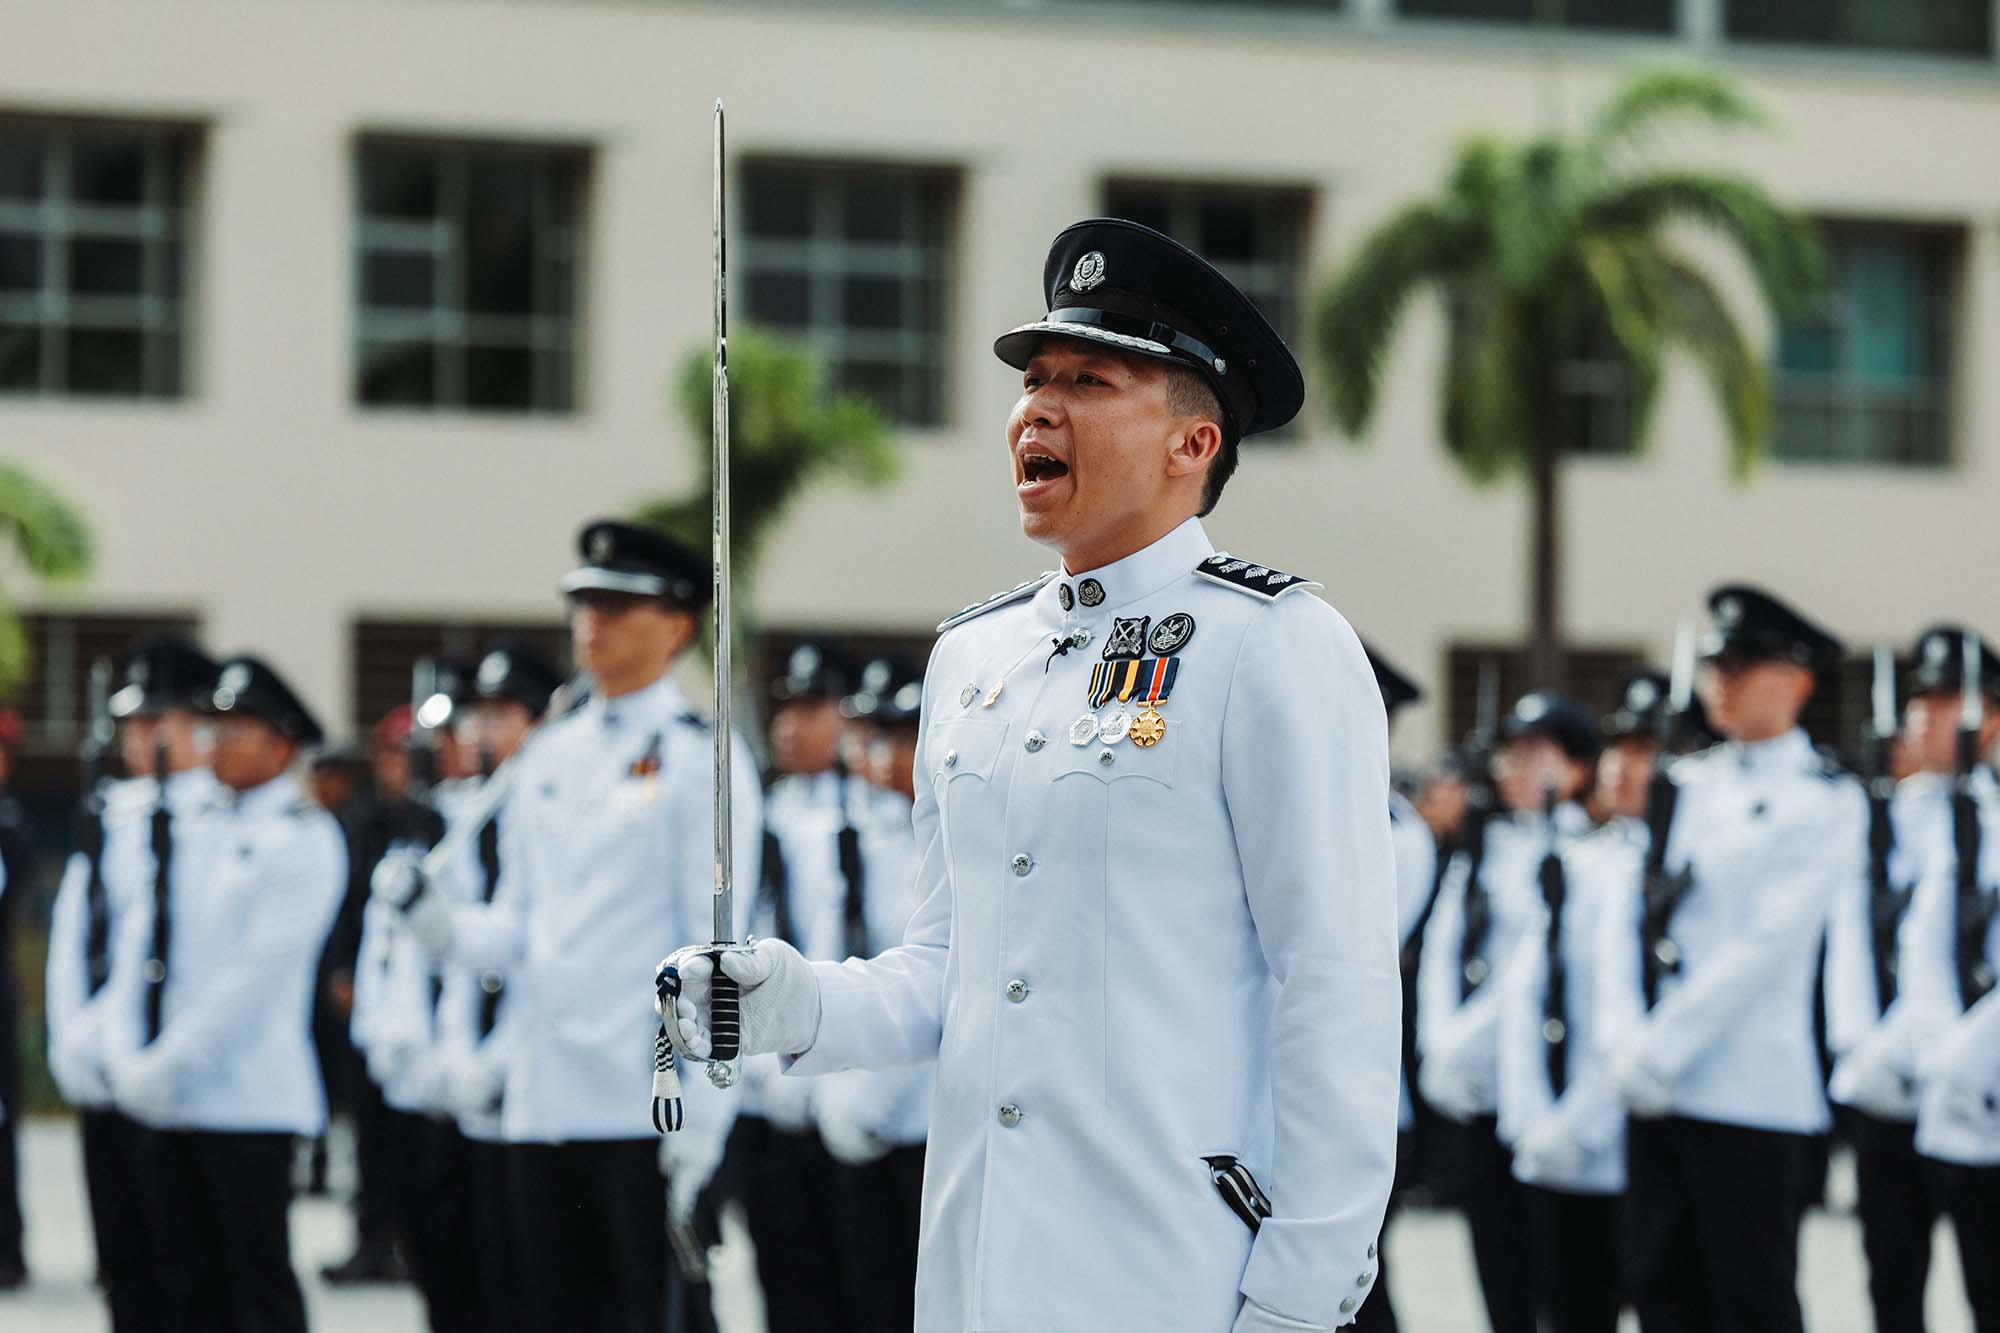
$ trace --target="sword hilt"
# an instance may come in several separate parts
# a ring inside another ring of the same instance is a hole
[[[721,950],[712,955],[715,965],[710,994],[710,1034],[711,1050],[708,1071],[711,1082],[725,1088],[734,1082],[741,1045],[741,992],[737,981],[723,972]]]

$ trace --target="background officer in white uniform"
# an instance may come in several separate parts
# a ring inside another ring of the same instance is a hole
[[[344,888],[345,847],[335,820],[307,798],[291,770],[301,751],[322,739],[319,725],[286,683],[265,662],[247,655],[224,662],[204,709],[214,715],[211,769],[223,792],[207,810],[176,821],[171,889],[127,916],[114,966],[116,1010],[107,1067],[118,1103],[159,1132],[149,1135],[149,1187],[157,1214],[156,1260],[164,1293],[164,1327],[179,1329],[304,1330],[306,1314],[291,1263],[288,1223],[294,1136],[314,1136],[325,1127],[326,1103],[310,1026],[317,962]]]
[[[1935,1175],[1915,1150],[1919,1008],[1903,1004],[1898,963],[1900,928],[1930,859],[1951,859],[1955,756],[1966,633],[1954,625],[1926,629],[1913,646],[1906,751],[1920,769],[1898,784],[1888,774],[1887,752],[1896,736],[1875,737],[1866,864],[1836,902],[1829,927],[1825,984],[1828,1042],[1837,1059],[1829,1086],[1842,1133],[1854,1147],[1860,1219],[1876,1328],[1923,1330],[1933,1231],[1943,1209]],[[1983,652],[1987,745],[2000,729],[2000,657]]]
[[[1572,702],[1547,690],[1523,695],[1501,720],[1492,771],[1501,815],[1482,820],[1448,867],[1425,931],[1418,980],[1418,1037],[1420,1090],[1430,1104],[1453,1124],[1443,1140],[1450,1178],[1467,1221],[1488,1320],[1495,1333],[1532,1333],[1535,1317],[1527,1204],[1499,1126],[1501,989],[1495,980],[1536,918],[1537,870],[1547,845],[1550,819],[1563,837],[1582,833],[1589,822],[1573,799],[1587,779],[1598,748],[1596,729]],[[1557,807],[1547,812],[1545,778],[1557,778]]]
[[[569,602],[575,663],[595,685],[587,705],[547,725],[523,753],[501,832],[501,879],[491,904],[450,906],[443,893],[416,888],[402,872],[378,875],[375,892],[401,905],[416,937],[454,964],[506,976],[510,1028],[502,1102],[527,1327],[658,1332],[668,1304],[667,1201],[646,1081],[658,1021],[649,999],[635,991],[672,942],[711,934],[713,788],[711,734],[669,672],[694,640],[711,585],[709,560],[663,532],[600,519],[579,534],[583,563],[559,583]],[[736,1102],[694,1077],[688,1081],[690,1134],[674,1136],[676,1192],[700,1190],[718,1164]],[[760,797],[748,748],[739,745],[736,868],[748,883],[757,870]]]
[[[113,947],[128,916],[141,911],[179,874],[170,846],[177,817],[182,825],[212,807],[217,792],[197,738],[196,705],[214,691],[217,667],[197,646],[179,635],[162,634],[143,638],[128,648],[121,665],[122,686],[107,700],[126,777],[87,793],[76,850],[66,866],[52,912],[46,980],[50,1067],[66,1100],[80,1110],[84,1170],[101,1279],[114,1333],[160,1328],[163,1315],[151,1227],[142,1126],[114,1104],[105,1062],[112,1006],[122,990],[112,984]],[[165,859],[156,856],[156,835],[169,841]]]
[[[1802,1321],[1796,1288],[1798,1232],[1812,1140],[1830,1127],[1814,1024],[1814,994],[1829,907],[1864,858],[1865,804],[1859,785],[1818,753],[1796,723],[1820,669],[1840,661],[1839,641],[1767,593],[1736,584],[1715,590],[1697,684],[1709,724],[1727,742],[1673,764],[1678,795],[1665,844],[1661,883],[1634,883],[1621,909],[1607,913],[1598,966],[1599,1047],[1631,1118],[1627,1126],[1630,1291],[1645,1330],[1798,1329]]]
[[[1994,979],[2000,968],[2000,790],[1988,759],[2000,727],[2000,699],[1987,696],[1978,730],[1962,727],[1964,629],[1941,625],[1920,638],[1913,693],[1905,714],[1908,752],[1920,769],[1896,789],[1899,833],[1909,827],[1919,839],[1905,862],[1918,883],[1899,935],[1896,1003],[1890,1017],[1836,1069],[1836,1092],[1846,1075],[1860,1091],[1884,1083],[1898,1095],[1914,1086],[1916,1111],[1914,1142],[1923,1175],[1953,1226],[1977,1333],[2000,1331],[2000,1056],[2000,1001],[1995,1001]],[[2000,686],[2000,668],[1989,653],[1983,653],[1982,688]],[[1926,647],[1933,634],[1944,640],[1940,652]]]
[[[916,1328],[1240,1332],[1346,1325],[1375,1281],[1374,1250],[1394,1169],[1399,991],[1384,712],[1362,648],[1342,618],[1281,569],[1214,550],[1197,516],[1213,507],[1244,436],[1282,425],[1302,404],[1302,382],[1289,352],[1254,307],[1216,270],[1177,242],[1132,223],[1097,219],[1061,233],[1044,267],[1048,316],[1000,337],[995,350],[1023,376],[1006,437],[1024,532],[1061,553],[1064,567],[947,620],[927,671],[915,806],[920,904],[903,944],[872,961],[815,965],[773,940],[724,960],[743,986],[745,1048],[797,1055],[796,1074],[938,1060],[938,1086],[927,1158]],[[701,1051],[710,961],[683,952],[683,1034]]]

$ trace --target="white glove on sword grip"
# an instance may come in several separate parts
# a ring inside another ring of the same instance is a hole
[[[817,1036],[821,1013],[820,985],[811,965],[797,949],[777,939],[762,939],[749,948],[723,954],[723,969],[741,987],[742,1055],[768,1054],[799,1055],[810,1049]],[[681,1040],[690,1053],[705,1059],[711,1048],[706,1021],[714,963],[698,945],[676,954],[682,988],[677,1007]]]
[[[451,908],[439,892],[423,877],[420,855],[410,848],[394,848],[385,855],[371,874],[371,897],[383,902],[394,911],[394,918],[406,927],[419,945],[433,956],[441,956],[449,946],[452,932]]]

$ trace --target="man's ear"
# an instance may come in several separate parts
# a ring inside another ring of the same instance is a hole
[[[1170,476],[1198,475],[1203,473],[1218,455],[1222,446],[1221,428],[1215,423],[1204,418],[1191,419],[1170,450],[1168,458],[1168,472]]]

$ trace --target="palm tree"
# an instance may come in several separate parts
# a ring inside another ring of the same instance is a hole
[[[12,550],[17,567],[42,582],[78,581],[90,571],[94,556],[92,538],[80,513],[61,495],[24,468],[9,461],[0,461],[0,541]],[[0,696],[12,691],[27,674],[30,658],[28,639],[9,598],[0,597]]]
[[[1656,133],[1678,119],[1725,128],[1763,125],[1764,116],[1727,81],[1700,71],[1665,71],[1637,76],[1604,105],[1581,135],[1545,134],[1517,142],[1482,136],[1463,145],[1441,193],[1409,205],[1373,232],[1316,302],[1311,335],[1332,421],[1350,437],[1364,431],[1373,415],[1399,315],[1419,291],[1433,287],[1443,299],[1448,328],[1440,394],[1442,436],[1453,458],[1476,485],[1524,471],[1532,488],[1530,675],[1538,684],[1562,684],[1560,581],[1560,458],[1570,447],[1566,383],[1580,348],[1607,340],[1623,366],[1634,446],[1641,448],[1669,349],[1690,354],[1719,404],[1737,478],[1745,477],[1766,449],[1770,406],[1762,357],[1702,269],[1669,244],[1670,228],[1689,225],[1719,235],[1743,257],[1769,308],[1780,318],[1800,310],[1816,288],[1822,257],[1811,226],[1780,207],[1751,179],[1730,173],[1657,164],[1649,151]]]

